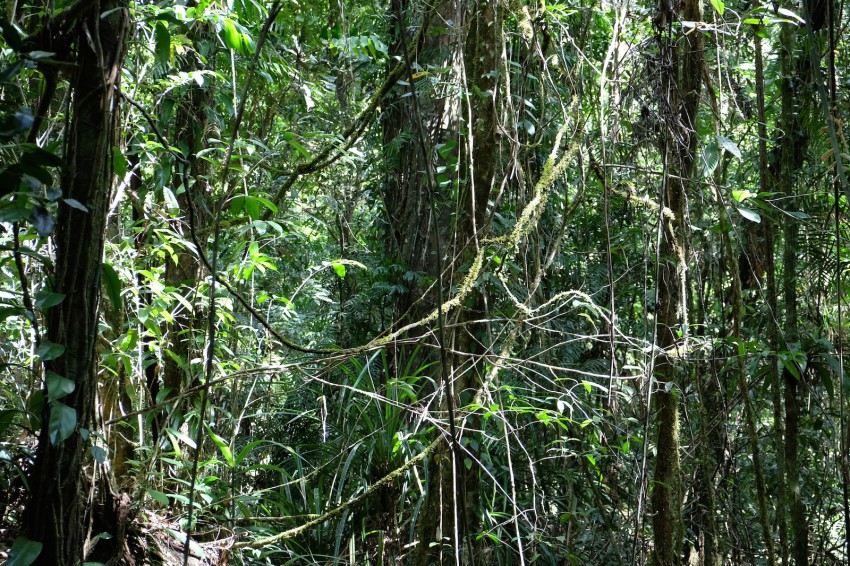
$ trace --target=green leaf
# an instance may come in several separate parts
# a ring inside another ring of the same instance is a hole
[[[48,394],[48,400],[52,402],[57,400],[71,393],[75,390],[75,383],[71,380],[57,374],[51,371],[46,371],[46,382]]]
[[[805,20],[794,12],[786,8],[782,7],[778,7],[776,10],[778,13],[787,17],[791,20],[801,25],[805,25],[806,24]]]
[[[241,46],[241,36],[234,22],[228,18],[223,18],[223,26],[221,32],[221,36],[226,46],[230,49],[239,50]]]
[[[92,456],[97,463],[102,464],[106,461],[107,457],[107,453],[105,449],[99,446],[93,445],[91,449]]]
[[[834,382],[832,377],[832,373],[828,369],[824,368],[818,371],[818,374],[825,389],[829,398],[834,398]]]
[[[213,441],[219,449],[228,465],[231,468],[235,467],[235,461],[231,450],[227,443],[219,436],[207,425],[204,425]]]
[[[258,202],[262,204],[274,214],[278,213],[278,207],[270,200],[266,198],[257,196],[255,198]]]
[[[180,440],[194,450],[197,446],[194,440],[184,433],[176,429],[172,428],[167,428],[166,431],[168,434]]]
[[[41,388],[33,392],[27,402],[27,414],[31,429],[40,429],[42,425],[41,418],[44,400],[43,389]]]
[[[128,163],[123,153],[119,147],[112,147],[112,164],[113,172],[119,179],[123,179],[125,177],[128,170]]]
[[[251,197],[245,197],[244,207],[249,216],[253,220],[258,220],[260,216],[260,209],[259,202],[255,198]]]
[[[789,358],[790,357],[779,355],[780,359],[784,367],[795,379],[799,381],[800,377],[799,369],[797,365],[794,360]]]
[[[58,167],[62,165],[62,159],[58,156],[51,152],[34,144],[22,144],[20,150],[24,152],[21,158],[21,164],[28,166]]]
[[[0,71],[0,82],[6,82],[10,81],[13,77],[17,76],[24,67],[24,61],[19,60],[6,67],[2,68]],[[7,135],[5,132],[3,135]]]
[[[270,443],[274,444],[271,440],[261,439],[252,442],[243,448],[235,459],[235,465],[239,465],[251,452],[255,448],[263,444]]]
[[[55,293],[43,290],[36,294],[35,298],[36,307],[41,310],[44,311],[60,303],[64,300],[65,294]]]
[[[714,8],[720,16],[724,16],[725,7],[725,3],[721,0],[711,0],[711,3]]]
[[[340,279],[344,279],[346,274],[346,269],[345,265],[339,262],[333,262],[331,265],[336,273]]]
[[[43,546],[41,542],[34,541],[22,536],[16,538],[9,553],[8,559],[5,563],[6,566],[28,566],[36,560],[40,553]]]
[[[69,437],[74,432],[77,422],[77,415],[76,410],[58,401],[51,403],[50,409],[50,418],[48,427],[49,437],[52,444],[59,444]]]
[[[297,140],[295,135],[291,132],[286,132],[284,136],[285,141],[295,149],[299,153],[307,159],[311,159],[311,155],[303,145]]]
[[[200,0],[197,4],[195,8],[195,17],[200,18],[204,13],[209,6],[212,0]]]
[[[36,61],[57,62],[53,59],[57,53],[54,52],[39,50],[29,51],[26,55],[29,59]]]
[[[715,170],[719,162],[719,150],[718,146],[715,142],[711,142],[704,147],[702,156],[703,174],[706,178],[711,177]]]
[[[68,198],[66,199],[62,199],[66,204],[74,208],[83,212],[88,212],[87,207],[75,199]]]
[[[166,66],[170,60],[171,36],[165,25],[161,22],[157,22],[154,32],[155,38],[155,54],[158,61],[161,65]]]
[[[65,351],[65,345],[57,344],[46,340],[42,340],[38,347],[38,351],[37,352],[41,362],[53,360],[61,356]]]
[[[149,496],[153,499],[159,503],[163,505],[169,505],[169,500],[168,495],[162,492],[156,490],[150,489],[145,490]]]
[[[733,190],[732,195],[735,200],[740,203],[749,198],[757,196],[748,190],[747,189],[743,190]]]
[[[102,263],[102,269],[103,283],[113,310],[113,313],[118,312],[121,306],[121,284],[116,271],[109,263]]]
[[[742,155],[740,150],[736,144],[729,138],[725,136],[716,136],[718,146],[731,154],[739,160],[742,160]]]
[[[29,218],[32,214],[31,210],[21,205],[10,204],[6,206],[0,207],[0,222],[11,223],[20,222]]]
[[[758,212],[749,208],[741,207],[737,207],[738,212],[746,219],[756,223],[761,223],[761,218]]]

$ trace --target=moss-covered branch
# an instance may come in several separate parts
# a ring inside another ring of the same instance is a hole
[[[384,485],[391,482],[419,462],[423,460],[438,447],[443,440],[442,436],[433,442],[421,452],[406,463],[374,483],[361,494],[325,513],[301,525],[269,537],[234,544],[233,549],[248,548],[259,548],[294,537],[316,526],[341,514],[346,510],[360,503]]]

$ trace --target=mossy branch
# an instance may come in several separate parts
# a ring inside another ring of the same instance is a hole
[[[269,537],[234,544],[232,548],[236,549],[247,548],[259,548],[294,537],[316,526],[341,514],[346,510],[359,503],[371,495],[381,487],[395,479],[419,462],[423,460],[443,442],[442,436],[403,465],[385,476],[366,489],[362,494],[315,518],[301,525]]]
[[[487,240],[486,243],[504,242],[509,251],[518,252],[520,242],[525,239],[536,225],[544,210],[551,188],[564,171],[578,150],[580,136],[576,135],[567,151],[559,156],[559,150],[562,139],[568,128],[568,124],[564,124],[558,131],[549,157],[544,165],[543,171],[534,189],[533,197],[523,210],[512,232],[505,237]],[[446,314],[461,305],[471,291],[481,272],[487,247],[480,247],[468,272],[460,285],[456,295],[442,305],[442,314]],[[389,334],[373,340],[366,348],[373,348],[387,344],[412,329],[437,321],[439,310],[435,309],[420,320],[413,322]],[[575,125],[578,132],[582,131],[582,122]],[[573,108],[577,111],[579,105],[574,101]],[[515,303],[520,304],[513,296]]]

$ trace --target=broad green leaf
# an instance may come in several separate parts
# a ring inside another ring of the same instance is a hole
[[[59,444],[69,437],[74,432],[77,422],[77,413],[73,408],[57,401],[50,404],[50,418],[48,427],[49,437],[52,444]]]
[[[10,204],[9,205],[0,207],[0,222],[10,223],[21,222],[31,217],[31,210],[22,205]]]
[[[68,198],[62,199],[66,204],[72,207],[83,212],[88,212],[87,207],[75,199]]]
[[[711,3],[714,8],[720,16],[724,16],[725,7],[725,3],[721,0],[711,0]]]
[[[102,263],[102,269],[103,283],[112,307],[113,313],[118,312],[121,306],[121,284],[117,273],[110,263]]]
[[[714,172],[719,162],[719,149],[717,144],[712,141],[703,148],[702,157],[702,168],[704,177],[709,178]]]
[[[32,166],[53,167],[58,167],[62,165],[62,158],[51,152],[34,144],[22,144],[20,149],[23,153],[21,160],[22,165]]]
[[[38,347],[38,356],[42,362],[53,360],[61,356],[65,351],[65,345],[57,344],[46,340],[42,340]]]
[[[48,400],[52,402],[57,400],[71,393],[75,390],[75,383],[71,380],[55,373],[51,371],[46,371],[46,382],[48,394]]]
[[[241,46],[241,36],[234,23],[230,18],[223,18],[223,24],[221,32],[221,36],[226,46],[230,49],[239,50]]]
[[[825,389],[827,394],[830,398],[834,397],[834,382],[832,377],[832,373],[827,369],[819,366],[818,374]]]
[[[725,136],[716,136],[718,146],[731,154],[739,160],[742,160],[742,155],[740,150],[736,144],[729,138]]]
[[[24,61],[19,60],[0,70],[0,82],[6,82],[10,81],[13,77],[17,76],[24,67]],[[6,131],[1,133],[4,135],[7,135]]]
[[[9,552],[8,558],[5,563],[6,566],[28,566],[35,562],[41,551],[43,546],[42,542],[33,541],[25,537],[21,536],[16,538]]]
[[[756,223],[761,223],[761,217],[758,212],[752,209],[743,207],[737,207],[738,212],[746,219]]]
[[[36,50],[26,53],[27,57],[32,60],[37,61],[56,63],[54,58],[56,54],[55,52],[46,51],[42,50]]]
[[[168,207],[170,212],[176,213],[180,210],[180,206],[178,201],[174,193],[171,189],[167,187],[163,187],[163,197]]]
[[[239,214],[244,210],[245,204],[246,195],[236,195],[231,199],[230,204],[230,212],[235,215]]]
[[[452,156],[452,152],[457,145],[457,141],[451,140],[447,142],[442,144],[436,144],[435,148],[441,158],[445,160]]]
[[[253,220],[258,220],[260,216],[260,209],[259,202],[255,198],[251,197],[245,197],[244,207],[249,217]]]
[[[732,195],[735,200],[740,203],[749,198],[757,196],[749,190],[745,189],[743,190],[733,190]]]
[[[195,17],[200,18],[204,13],[211,3],[212,0],[200,0],[197,4],[195,8]]]
[[[152,489],[147,489],[146,492],[150,497],[159,503],[163,505],[169,505],[169,500],[168,495],[162,492]]]
[[[346,274],[346,269],[345,265],[339,262],[332,262],[332,266],[334,270],[340,279],[344,279]]]
[[[308,160],[312,158],[311,154],[307,150],[296,138],[295,134],[288,132],[284,134],[284,138],[288,144],[292,146],[297,152],[304,156]]]
[[[65,294],[55,293],[43,290],[36,294],[35,298],[36,307],[43,311],[62,302],[65,298]]]
[[[784,367],[793,377],[799,381],[800,377],[799,369],[795,361],[786,356],[780,356],[780,359]]]
[[[94,445],[90,447],[92,456],[97,463],[102,464],[106,461],[107,457],[107,453],[105,449],[99,446]]]
[[[29,129],[34,122],[34,116],[31,109],[28,107],[20,107],[14,114],[13,119],[13,123],[20,133]]]
[[[43,408],[44,400],[43,388],[39,388],[38,390],[34,391],[27,401],[27,414],[31,429],[40,429],[42,425],[41,418]]]
[[[272,201],[268,199],[263,197],[255,196],[254,198],[260,203],[262,204],[274,214],[278,213],[278,208]]]
[[[170,60],[171,36],[166,26],[161,22],[157,22],[154,32],[155,38],[155,54],[158,61],[161,65],[166,66]]]
[[[128,170],[128,164],[126,158],[120,148],[116,146],[112,148],[112,164],[113,172],[119,179],[123,179],[125,177]]]

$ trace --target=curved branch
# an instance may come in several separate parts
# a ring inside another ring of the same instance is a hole
[[[364,500],[384,485],[392,481],[419,462],[423,460],[439,446],[443,439],[439,437],[421,452],[412,458],[402,466],[391,472],[376,482],[359,495],[331,510],[299,526],[279,533],[269,537],[234,544],[232,548],[236,549],[247,548],[260,548],[296,536],[309,529],[341,514],[348,509]]]

